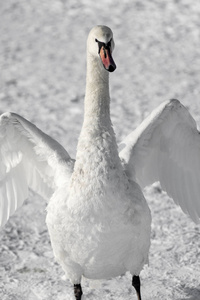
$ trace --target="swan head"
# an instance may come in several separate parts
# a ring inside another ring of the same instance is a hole
[[[87,47],[89,54],[100,59],[104,67],[107,71],[112,72],[116,69],[116,65],[112,57],[112,53],[114,49],[114,43],[113,34],[110,28],[106,26],[98,25],[98,26],[93,27],[89,34],[87,43]]]

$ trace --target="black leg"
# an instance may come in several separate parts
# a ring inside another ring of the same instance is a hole
[[[133,276],[132,279],[132,286],[135,288],[138,300],[142,300],[140,290],[140,277],[138,276]]]
[[[75,284],[74,287],[74,291],[75,299],[77,300],[81,300],[82,294],[82,289],[80,284]]]

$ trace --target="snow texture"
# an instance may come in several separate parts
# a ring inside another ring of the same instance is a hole
[[[112,103],[111,104],[111,116],[119,143],[128,134],[160,103],[170,98],[178,98],[189,110],[200,126],[200,84],[199,80],[200,60],[200,5],[198,1],[190,0],[117,1],[105,0],[100,1],[84,0],[2,0],[0,6],[0,112],[11,111],[18,113],[34,123],[45,132],[55,138],[64,146],[71,156],[75,157],[77,141],[83,118],[83,102],[85,90],[86,55],[86,40],[90,29],[97,24],[104,24],[110,27],[114,33],[116,48],[113,55],[118,68],[110,77]],[[73,300],[73,290],[70,282],[62,279],[63,273],[61,268],[54,259],[45,222],[45,201],[35,194],[30,193],[30,197],[11,219],[0,233],[0,299],[7,300]],[[143,299],[154,300],[200,300],[200,295],[200,241],[200,227],[196,225],[186,216],[180,210],[166,194],[161,191],[158,184],[146,189],[145,194],[152,212],[152,240],[150,252],[149,265],[141,273]],[[83,281],[84,299],[116,299],[120,300],[137,299],[131,284],[130,274],[109,280],[98,282]]]

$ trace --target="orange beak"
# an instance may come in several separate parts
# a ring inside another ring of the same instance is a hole
[[[103,45],[101,48],[99,53],[104,67],[107,71],[112,72],[116,69],[116,65],[112,57],[111,53],[110,48],[108,48]]]

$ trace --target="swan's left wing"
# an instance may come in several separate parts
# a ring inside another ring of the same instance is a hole
[[[163,103],[148,116],[138,128],[125,138],[121,145],[121,149],[120,156],[124,164],[128,176],[139,183],[143,187],[156,181],[160,181],[161,186],[176,203],[179,204],[183,211],[189,215],[196,222],[200,222],[200,133],[197,129],[196,123],[186,108],[177,100],[171,100]]]

